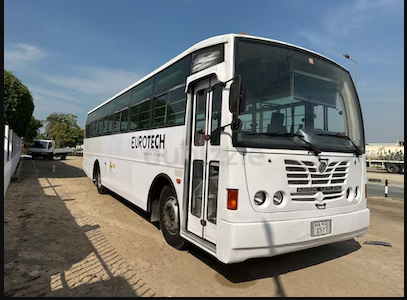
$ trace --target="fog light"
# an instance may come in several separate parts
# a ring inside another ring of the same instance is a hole
[[[264,204],[265,200],[266,200],[266,196],[265,192],[261,191],[260,191],[256,193],[254,198],[254,202],[256,205],[260,205]]]
[[[358,196],[359,191],[359,187],[357,186],[356,186],[354,194],[355,198],[359,197]]]
[[[279,191],[275,193],[273,197],[273,203],[276,205],[280,205],[282,203],[283,199],[283,195],[281,191]]]

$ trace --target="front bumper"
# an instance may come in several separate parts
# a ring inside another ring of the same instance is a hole
[[[217,250],[217,258],[224,263],[234,263],[244,261],[250,258],[263,257],[268,257],[301,250],[363,236],[366,232],[370,222],[370,212],[368,208],[358,211],[336,215],[322,217],[297,220],[266,222],[246,223],[232,223],[221,220],[218,228],[219,232]],[[325,220],[327,219],[332,220],[331,233],[321,236],[311,236],[311,222],[316,221]]]

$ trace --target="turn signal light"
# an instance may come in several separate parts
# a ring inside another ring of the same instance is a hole
[[[227,209],[230,210],[237,210],[238,200],[238,190],[236,189],[228,189],[227,192]]]

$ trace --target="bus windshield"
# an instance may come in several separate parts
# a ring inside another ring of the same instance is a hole
[[[351,152],[364,153],[364,137],[361,110],[353,83],[348,72],[333,62],[315,54],[286,45],[272,42],[256,41],[237,37],[235,68],[235,75],[242,75],[242,82],[245,86],[246,102],[245,111],[239,117],[243,124],[239,131],[234,132],[233,141],[235,146],[262,148],[304,149],[309,148],[306,141],[323,151]],[[299,134],[307,140],[292,138]]]

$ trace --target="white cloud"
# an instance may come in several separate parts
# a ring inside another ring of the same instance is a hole
[[[73,75],[65,76],[49,74],[43,75],[43,77],[47,82],[65,89],[70,90],[83,95],[93,95],[99,98],[103,97],[107,99],[121,91],[141,78],[142,76],[136,72],[117,69],[86,67],[75,67],[73,70]]]
[[[40,88],[35,86],[30,88],[31,93],[32,92],[34,100],[35,101],[39,99],[44,99],[48,98],[64,100],[68,102],[72,102],[81,103],[81,99],[72,95],[70,95],[66,92],[56,91],[52,89],[50,89]]]
[[[403,16],[404,4],[403,0],[357,0],[351,5],[345,5],[337,9],[333,13],[328,13],[324,23],[326,30],[334,34],[347,34],[353,31],[367,29],[373,23],[372,21],[378,22],[382,18],[392,15],[398,15]]]
[[[398,17],[404,18],[404,4],[403,0],[357,0],[349,5],[344,5],[340,2],[340,6],[326,10],[317,31],[302,28],[298,33],[298,35],[305,38],[320,51],[325,51],[332,53],[336,48],[340,48],[344,43],[344,39],[348,41],[350,37],[354,37],[360,35],[362,36],[368,32],[374,31],[376,25],[381,27],[381,21],[387,21],[389,17],[393,18]]]
[[[20,44],[16,44],[9,46],[5,47],[4,52],[4,65],[6,69],[24,66],[28,63],[34,62],[44,58],[47,54],[38,48],[34,46],[22,43],[18,43]]]

